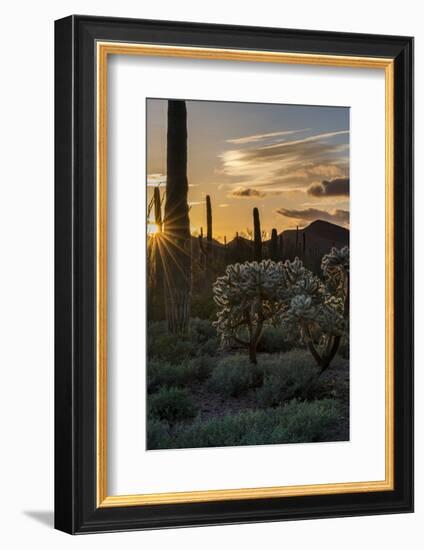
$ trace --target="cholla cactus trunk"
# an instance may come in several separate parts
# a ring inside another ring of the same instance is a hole
[[[167,173],[166,196],[164,219],[164,234],[163,259],[166,314],[169,332],[173,334],[183,334],[188,331],[190,310],[191,284],[191,242],[188,201],[187,160],[187,115],[185,102],[180,100],[169,100],[168,106],[167,157]]]
[[[254,259],[259,263],[262,259],[262,242],[259,212],[258,208],[253,208],[254,230]]]
[[[271,237],[271,242],[270,249],[271,247],[270,253],[271,259],[274,261],[278,261],[279,250],[278,249],[278,236],[277,231],[274,227],[272,230]]]

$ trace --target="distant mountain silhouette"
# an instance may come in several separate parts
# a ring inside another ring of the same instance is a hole
[[[320,269],[322,256],[330,251],[332,247],[341,248],[349,244],[349,230],[338,225],[322,220],[316,220],[305,227],[285,230],[278,235],[278,259],[283,261],[287,259],[293,260],[296,256],[300,258],[308,268],[318,273]],[[226,264],[249,261],[253,260],[253,241],[239,235],[225,245],[217,240],[212,240],[213,257],[217,263]],[[266,259],[271,257],[271,239],[262,242],[262,258]],[[194,257],[200,259],[201,255],[198,237],[192,236],[192,250]]]

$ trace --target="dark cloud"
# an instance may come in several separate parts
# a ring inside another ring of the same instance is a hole
[[[322,220],[338,224],[347,225],[349,224],[349,211],[338,209],[331,212],[313,208],[304,209],[300,210],[280,208],[277,212],[286,217],[295,219],[304,222],[311,222],[319,219]]]
[[[240,187],[236,189],[231,193],[231,196],[236,197],[265,197],[266,193],[265,193],[253,188],[246,188]]]
[[[335,196],[349,196],[349,178],[335,178],[330,180],[325,180],[320,183],[311,185],[307,190],[308,194],[316,197]]]

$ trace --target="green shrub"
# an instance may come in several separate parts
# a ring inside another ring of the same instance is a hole
[[[202,382],[209,376],[215,364],[214,359],[208,356],[201,356],[186,361],[178,365],[172,364],[167,361],[163,361],[159,359],[149,359],[147,367],[147,384],[148,392],[155,392],[160,386],[173,387],[184,387],[192,384],[196,382]]]
[[[216,306],[213,299],[211,288],[209,288],[203,292],[194,292],[192,295],[190,307],[191,313],[194,317],[210,320],[214,320],[216,315]]]
[[[216,360],[210,356],[206,355],[201,356],[197,357],[190,360],[187,365],[187,369],[191,372],[194,380],[201,382],[206,380],[210,375],[214,368],[216,364]]]
[[[169,388],[163,387],[158,392],[148,395],[148,411],[149,417],[161,420],[166,420],[170,422],[185,420],[195,417],[197,413],[197,408],[192,399],[188,390],[174,387]]]
[[[193,339],[198,343],[202,344],[206,342],[212,338],[217,337],[216,329],[209,320],[205,319],[196,318],[192,318],[190,322],[190,333]]]
[[[153,341],[149,341],[148,355],[150,358],[155,357],[171,363],[172,364],[178,364],[197,355],[198,347],[188,336],[173,335],[165,333],[159,336]]]
[[[283,330],[279,327],[267,326],[263,331],[262,336],[258,344],[257,352],[274,353],[285,352],[289,351],[293,348],[293,344],[285,339]]]
[[[172,335],[168,333],[166,322],[162,321],[149,323],[147,339],[148,347],[148,355],[149,359],[156,358],[175,365],[196,357],[203,355],[215,356],[219,349],[219,340],[215,329],[210,321],[196,318],[190,320],[190,329],[189,334],[183,336],[179,335]]]
[[[259,369],[254,365],[249,362],[249,358],[245,354],[228,355],[220,360],[217,366],[212,373],[208,385],[210,390],[225,396],[231,396],[235,397],[247,391],[251,388],[259,384],[261,378]]]
[[[170,434],[169,424],[165,421],[162,421],[155,418],[148,418],[147,427],[147,449],[151,450],[156,449],[172,448],[173,443]]]
[[[261,387],[256,390],[255,395],[258,406],[264,408],[277,406],[294,398],[306,398],[312,393],[317,382],[317,370],[310,356],[305,352],[298,350],[294,350],[290,352],[276,356],[261,356],[260,361],[260,367],[263,372],[263,383]]]
[[[292,443],[326,441],[334,440],[332,435],[340,420],[340,407],[337,401],[329,399],[312,402],[299,402],[294,400],[284,406],[273,409],[250,411],[202,421],[199,417],[189,424],[177,424],[172,431],[164,425],[153,424],[149,431],[149,448],[188,448],[211,447]]]

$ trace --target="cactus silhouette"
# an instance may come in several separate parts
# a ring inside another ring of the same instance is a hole
[[[161,201],[160,192],[159,187],[155,187],[154,190],[154,205],[155,221],[155,225],[156,223],[158,233],[162,233],[162,222]]]
[[[299,228],[300,227],[296,226],[296,233],[295,250],[295,256],[298,255],[299,251]]]
[[[169,333],[182,334],[188,332],[190,309],[191,285],[191,241],[189,217],[189,210],[187,198],[188,192],[187,169],[187,114],[185,102],[180,100],[168,100],[167,160],[167,170],[166,199],[164,213],[164,234],[163,259],[166,312]]]
[[[206,198],[206,205],[207,227],[207,246],[209,253],[211,253],[212,247],[212,213],[211,200],[209,195],[207,195]]]
[[[211,200],[209,194],[206,197],[206,211],[207,227],[206,242],[206,246],[204,245],[203,240],[203,229],[201,230],[201,234],[199,237],[199,242],[200,250],[204,257],[204,264],[206,269],[211,268],[211,262],[213,253],[212,230],[212,213]]]
[[[260,220],[258,208],[255,207],[253,210],[254,228],[254,260],[260,262],[262,259],[262,241],[260,224]]]
[[[278,242],[278,237],[277,230],[273,227],[271,235],[270,254],[272,260],[274,261],[278,261],[279,257]]]

